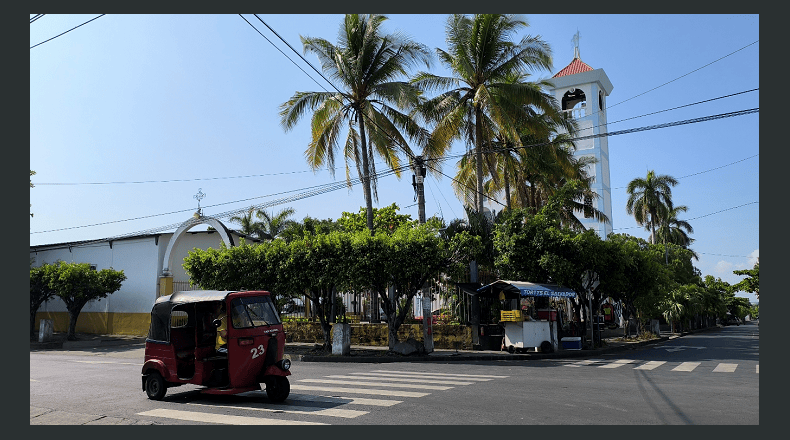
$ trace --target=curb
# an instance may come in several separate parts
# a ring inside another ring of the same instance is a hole
[[[466,353],[438,354],[403,356],[371,356],[303,355],[293,356],[298,360],[305,362],[365,363],[421,362],[446,362],[469,361],[501,361],[555,359],[585,357],[594,356],[614,352],[638,349],[644,346],[667,341],[672,337],[661,337],[656,339],[591,350],[583,350],[565,351],[553,353],[513,354],[506,353],[500,354],[470,354]]]

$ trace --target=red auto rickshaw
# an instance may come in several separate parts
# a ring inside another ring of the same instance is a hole
[[[151,324],[146,342],[144,364],[142,368],[142,388],[152,400],[161,400],[168,388],[188,384],[205,386],[200,392],[210,394],[236,394],[260,389],[263,382],[268,398],[275,402],[282,402],[288,397],[290,390],[289,379],[291,362],[288,356],[284,356],[285,331],[268,291],[221,291],[198,290],[177,292],[157,299],[151,313]],[[226,349],[217,350],[217,329],[221,324],[217,311],[221,308],[227,328]]]

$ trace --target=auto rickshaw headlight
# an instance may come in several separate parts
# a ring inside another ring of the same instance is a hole
[[[289,370],[291,366],[291,362],[290,357],[286,355],[282,360],[278,362],[278,367],[285,371]]]

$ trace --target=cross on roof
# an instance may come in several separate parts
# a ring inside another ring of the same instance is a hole
[[[197,212],[198,216],[202,216],[202,212],[200,206],[200,202],[205,196],[206,195],[202,192],[202,188],[199,188],[199,190],[197,194],[192,197],[198,200],[198,210]]]

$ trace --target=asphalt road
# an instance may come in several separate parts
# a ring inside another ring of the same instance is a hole
[[[30,353],[30,424],[163,424],[170,425],[217,424],[444,425],[624,425],[643,424],[706,425],[759,424],[759,327],[752,323],[686,336],[636,350],[615,353],[592,359],[579,358],[520,361],[480,361],[437,363],[327,363],[293,362],[290,398],[283,404],[271,404],[263,391],[234,396],[212,396],[201,394],[198,387],[188,385],[169,389],[164,401],[150,401],[141,389],[140,370],[143,354],[139,347],[97,348],[84,351],[42,351]]]

